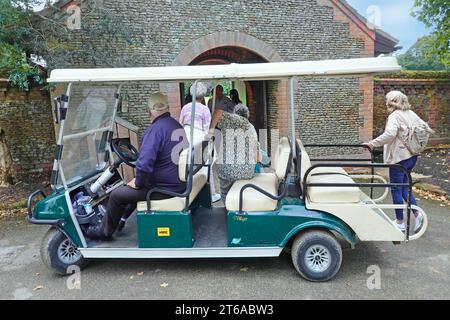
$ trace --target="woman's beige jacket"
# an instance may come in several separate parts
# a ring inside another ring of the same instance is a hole
[[[389,115],[384,133],[375,139],[369,142],[369,144],[372,148],[384,146],[384,163],[391,164],[395,164],[412,157],[413,156],[402,141],[405,141],[410,127],[422,124],[426,124],[416,113],[411,110],[401,111],[402,110],[397,110]]]

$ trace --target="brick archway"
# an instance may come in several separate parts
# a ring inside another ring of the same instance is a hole
[[[204,36],[196,40],[182,50],[173,61],[172,65],[175,66],[188,65],[196,58],[205,52],[220,47],[225,47],[230,46],[243,48],[253,52],[260,56],[268,62],[279,62],[283,61],[280,55],[270,46],[264,42],[252,36],[242,32],[236,31],[234,32],[218,32]]]
[[[239,63],[270,62],[279,62],[283,61],[280,55],[270,46],[264,42],[252,36],[242,32],[237,31],[235,32],[218,32],[204,36],[196,40],[182,50],[172,62],[173,66],[208,64]],[[163,84],[160,89],[168,94],[172,117],[178,118],[180,110],[181,103],[179,86],[174,84]],[[252,87],[246,82],[249,102],[253,104],[254,94]],[[235,48],[244,52],[248,52],[247,59],[231,50],[225,50],[228,48]],[[203,56],[206,59],[202,60]]]

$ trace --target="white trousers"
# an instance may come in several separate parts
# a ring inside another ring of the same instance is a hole
[[[217,173],[216,174],[217,167],[214,163],[214,160],[212,166],[211,164],[210,173],[210,185],[211,193],[212,195],[220,192],[218,191],[220,190],[216,190],[216,186],[218,186]],[[204,140],[205,134],[203,131],[197,128],[194,128],[193,137],[193,145],[195,145],[199,144]],[[190,125],[185,125],[184,128],[188,141],[190,141],[190,129],[191,129]]]

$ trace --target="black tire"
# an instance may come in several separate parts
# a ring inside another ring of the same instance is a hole
[[[340,268],[342,261],[342,249],[339,243],[336,239],[330,232],[323,230],[310,230],[300,233],[296,238],[292,246],[291,255],[293,263],[296,269],[302,277],[310,281],[317,282],[321,282],[328,281],[336,275]],[[306,258],[307,253],[310,258]]]
[[[46,233],[42,241],[40,250],[41,258],[45,265],[56,274],[63,275],[68,275],[68,268],[72,266],[77,266],[81,270],[88,264],[88,260],[84,258],[73,243],[67,238],[65,234],[60,231],[56,228],[52,227]],[[63,258],[61,255],[63,251],[67,252],[67,250],[73,250],[73,255],[71,255],[72,259],[68,258],[69,257]]]

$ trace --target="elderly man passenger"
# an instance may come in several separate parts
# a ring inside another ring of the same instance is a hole
[[[174,119],[170,116],[167,96],[161,93],[154,93],[149,99],[147,110],[150,120],[152,124],[146,131],[142,140],[140,154],[136,165],[136,178],[129,182],[128,185],[120,187],[111,193],[108,204],[106,213],[100,226],[91,226],[87,231],[87,236],[92,239],[103,240],[109,239],[118,227],[120,220],[122,216],[129,216],[136,208],[137,202],[146,200],[146,196],[149,190],[156,187],[175,192],[180,193],[184,191],[186,187],[184,183],[179,180],[178,169],[178,164],[173,162],[172,153],[177,150],[181,151],[186,146],[187,140],[185,133],[181,125]],[[155,193],[152,200],[160,200],[169,198],[171,197],[160,193]],[[175,140],[173,137],[179,137]]]
[[[426,124],[416,113],[410,110],[411,106],[406,95],[399,91],[391,91],[386,96],[386,105],[389,115],[384,133],[375,139],[366,144],[371,148],[384,146],[384,162],[388,164],[399,164],[405,166],[410,173],[417,162],[418,156],[412,154],[401,140],[408,135],[408,129],[415,125]],[[402,204],[407,201],[408,193],[408,187],[392,187],[391,191],[394,204]],[[390,168],[389,173],[391,183],[407,183],[407,177],[405,173],[397,168]],[[402,209],[395,209],[396,217],[395,224],[401,231],[405,231],[404,217]],[[415,231],[419,230],[423,223],[423,214],[414,210],[414,214],[416,218]],[[411,203],[416,206],[416,198],[412,195]],[[428,127],[431,133],[434,131]]]

